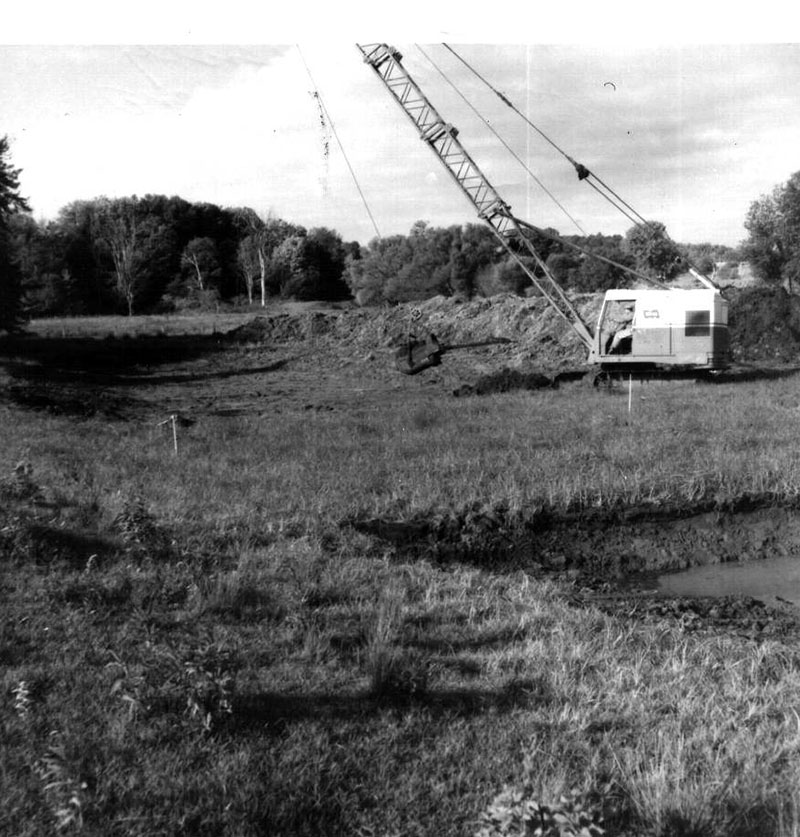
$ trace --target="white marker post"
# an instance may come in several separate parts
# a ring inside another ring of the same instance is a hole
[[[162,426],[171,422],[172,428],[174,455],[178,455],[177,426],[178,414],[172,414],[166,419],[157,423],[157,426]]]
[[[628,408],[629,418],[631,413],[632,407],[632,373],[629,373],[629,383],[628,404]]]

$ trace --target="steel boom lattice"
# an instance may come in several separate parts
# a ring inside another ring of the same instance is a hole
[[[402,55],[395,49],[385,44],[357,45],[367,63],[371,66],[403,110],[415,125],[422,140],[428,144],[477,211],[478,216],[489,225],[510,256],[515,259],[537,289],[574,330],[589,349],[593,348],[593,336],[570,301],[556,281],[529,239],[521,223],[512,213],[510,207],[500,196],[458,140],[458,130],[443,119],[402,65]],[[537,276],[521,259],[513,243],[522,245],[544,275]]]

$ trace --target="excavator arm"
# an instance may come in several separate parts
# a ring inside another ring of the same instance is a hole
[[[539,292],[576,333],[591,353],[594,343],[593,335],[551,273],[526,234],[527,226],[513,215],[509,206],[500,196],[458,140],[458,130],[443,119],[402,64],[402,55],[395,49],[385,44],[358,45],[366,63],[370,65],[392,96],[416,127],[422,140],[431,148],[462,192],[474,207],[479,217],[490,226],[498,240],[507,252],[519,265]],[[520,256],[521,252],[531,256],[539,272],[532,271]]]

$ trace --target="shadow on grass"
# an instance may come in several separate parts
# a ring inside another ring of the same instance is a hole
[[[100,560],[115,556],[120,551],[120,545],[111,539],[100,536],[92,532],[68,529],[57,526],[50,526],[30,519],[24,513],[21,520],[5,520],[6,525],[0,530],[0,556],[13,561],[45,565],[66,564],[72,567],[84,567],[90,557]]]
[[[87,383],[81,386],[44,382],[34,383],[26,381],[8,386],[0,397],[0,402],[5,401],[26,409],[44,411],[51,414],[82,418],[100,417],[121,420],[127,418],[136,407],[136,403],[133,399],[125,398]]]
[[[376,696],[368,692],[344,695],[263,693],[239,696],[235,702],[233,714],[226,727],[233,732],[248,732],[255,728],[275,727],[282,729],[292,724],[313,720],[342,721],[364,719],[381,714],[388,710],[402,713],[424,711],[427,717],[457,716],[470,717],[491,713],[505,713],[530,706],[540,698],[540,684],[533,680],[515,680],[498,689],[462,689],[426,690],[410,694],[401,693]]]
[[[503,627],[488,631],[480,632],[476,635],[458,638],[440,637],[423,637],[410,639],[404,644],[424,651],[456,653],[462,651],[476,651],[483,648],[504,647],[523,638],[525,634],[516,627]]]
[[[140,405],[135,398],[123,394],[125,390],[145,386],[187,385],[271,373],[281,369],[292,359],[288,358],[257,366],[244,367],[235,360],[223,367],[220,361],[212,368],[149,374],[149,370],[169,364],[188,363],[225,350],[229,345],[216,336],[145,336],[115,339],[17,337],[0,340],[0,366],[11,380],[3,395],[3,400],[28,409],[42,410],[55,414],[88,418],[94,416],[115,419],[130,417]]]
[[[37,362],[45,366],[77,370],[106,370],[114,372],[141,365],[159,365],[193,360],[204,355],[218,351],[226,344],[217,336],[179,335],[173,336],[145,335],[119,338],[109,336],[104,339],[89,338],[16,336],[0,339],[0,357],[9,360],[16,358]]]

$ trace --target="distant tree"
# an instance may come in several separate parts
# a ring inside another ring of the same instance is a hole
[[[10,331],[18,326],[21,289],[21,270],[12,248],[10,224],[14,214],[31,211],[27,200],[19,194],[19,175],[21,170],[13,167],[10,161],[10,145],[6,135],[0,139],[0,330]]]
[[[261,256],[257,236],[248,234],[238,243],[237,258],[241,275],[244,281],[248,304],[253,305],[255,281],[262,275],[262,287],[265,288],[265,274],[261,272],[262,266],[265,272],[266,266]]]
[[[338,232],[325,227],[317,227],[309,230],[306,238],[311,251],[310,256],[316,267],[318,285],[311,290],[315,299],[326,300],[339,300],[346,299],[351,296],[349,288],[343,277],[348,249]],[[356,248],[358,248],[357,242],[353,242]]]
[[[766,282],[779,283],[783,280],[784,270],[790,258],[789,245],[786,234],[786,220],[784,214],[784,186],[776,186],[770,194],[763,195],[750,205],[744,223],[749,235],[743,247],[746,258],[751,264],[755,275]]]
[[[237,226],[235,211],[207,203],[189,204],[180,227],[180,244],[185,248],[193,238],[206,238],[213,241],[219,270],[216,285],[222,298],[229,298],[238,292],[240,271],[237,259],[237,251],[242,234]]]
[[[388,300],[401,302],[428,298],[437,295],[451,295],[453,291],[451,282],[453,274],[451,264],[453,235],[451,230],[431,227],[426,221],[417,221],[413,226],[407,240],[410,257],[396,274],[389,279],[384,289],[384,295]]]
[[[52,221],[39,223],[30,215],[22,213],[12,216],[9,226],[12,246],[21,274],[22,292],[22,303],[25,313],[31,316],[44,316],[65,313],[83,313],[80,290],[66,262],[66,240],[58,225]]]
[[[138,199],[134,197],[110,200],[104,197],[95,201],[94,228],[94,238],[105,247],[110,255],[113,265],[116,288],[126,305],[128,315],[133,316],[139,276],[136,269],[136,261],[137,247],[140,235],[137,215]]]
[[[581,266],[582,259],[581,254],[576,251],[565,248],[564,250],[552,253],[548,258],[546,264],[554,278],[563,288],[574,287],[577,283],[577,279]]]
[[[609,236],[596,234],[576,239],[576,243],[592,255],[581,253],[577,270],[572,274],[570,286],[577,291],[586,292],[598,292],[617,287],[628,287],[633,279],[624,268],[635,268],[635,258],[624,249],[624,241],[620,235]],[[592,258],[593,254],[609,261],[604,261],[599,258]]]
[[[383,238],[375,238],[362,250],[360,259],[349,258],[345,277],[353,295],[359,303],[369,305],[384,302],[398,302],[387,293],[390,282],[395,279],[411,259],[413,252],[407,235],[394,235]]]
[[[275,250],[284,240],[292,236],[307,234],[304,228],[290,223],[271,215],[263,219],[253,209],[246,208],[237,212],[237,221],[244,234],[238,249],[239,265],[248,290],[248,299],[252,304],[254,280],[258,279],[260,290],[260,302],[262,307],[266,306],[267,295],[280,293],[280,276],[270,277],[270,261]]]
[[[113,288],[113,279],[105,269],[102,249],[94,234],[95,201],[73,201],[61,209],[54,223],[48,227],[47,233],[51,248],[62,255],[62,270],[66,270],[71,278],[71,290],[63,311],[70,313],[87,313],[96,314],[114,310],[118,301]]]
[[[475,224],[436,229],[424,221],[416,221],[408,235],[396,235],[373,240],[355,256],[347,255],[344,277],[352,293],[361,304],[394,303],[428,298],[437,295],[456,295],[468,299],[478,293],[484,293],[487,286],[487,274],[493,274],[488,282],[493,288],[497,283],[495,265],[508,255],[489,228]]]
[[[496,258],[499,244],[491,230],[486,225],[470,223],[462,227],[451,227],[450,285],[453,293],[469,300],[480,291],[479,276]]]
[[[742,262],[743,256],[739,248],[705,242],[701,243],[682,244],[681,247],[687,258],[699,271],[707,276],[711,276],[717,268],[717,264],[721,262]]]
[[[648,222],[647,224],[634,226],[627,232],[624,243],[624,250],[634,259],[636,270],[653,278],[663,281],[668,281],[680,272],[685,263],[678,245],[670,239],[662,222]]]
[[[214,240],[208,237],[192,238],[184,248],[181,258],[181,264],[189,273],[191,285],[200,291],[204,291],[217,286],[220,278],[220,266],[218,252]]]
[[[533,285],[529,276],[517,260],[510,256],[506,256],[497,266],[496,281],[502,291],[513,293],[523,297]],[[537,266],[534,260],[529,256],[520,255],[519,259],[530,272],[536,274]]]
[[[269,269],[271,286],[281,297],[305,300],[314,299],[320,282],[319,267],[314,258],[313,249],[305,235],[294,235],[286,238],[275,247],[271,255]]]
[[[774,188],[771,193],[762,196],[751,204],[745,220],[745,227],[750,235],[743,246],[745,257],[752,264],[754,271],[759,278],[772,283],[786,282],[791,293],[795,284],[800,278],[800,172],[795,172],[786,183]]]

